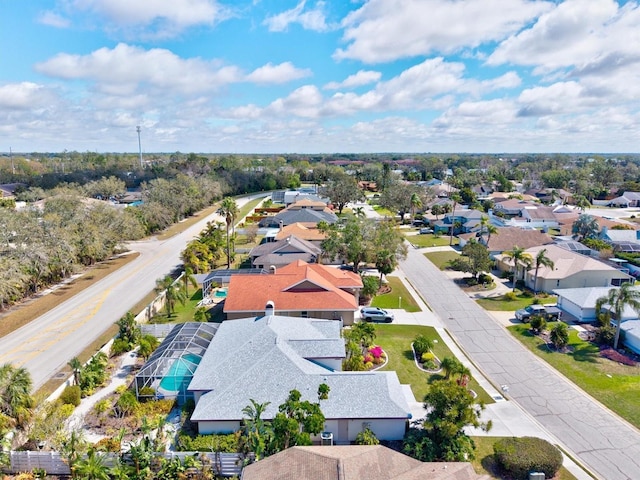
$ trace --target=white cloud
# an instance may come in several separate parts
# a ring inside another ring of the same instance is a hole
[[[258,68],[246,76],[245,80],[251,82],[262,84],[281,84],[289,81],[307,77],[313,75],[310,69],[298,69],[290,62],[284,62],[277,65],[270,63]]]
[[[341,82],[331,82],[325,85],[323,88],[329,90],[336,90],[342,88],[350,88],[357,87],[377,82],[382,76],[380,72],[367,70],[360,70],[356,73],[349,76]]]
[[[130,0],[74,0],[73,5],[77,10],[88,11],[105,19],[111,29],[138,28],[151,29],[152,35],[160,37],[169,37],[175,35],[188,28],[199,25],[213,25],[230,17],[230,11],[220,6],[216,0],[146,0],[142,1]]]
[[[30,82],[23,82],[21,83],[0,85],[0,108],[8,110],[20,110],[37,109],[46,105],[50,101],[51,95],[43,86]]]
[[[552,10],[542,15],[533,26],[505,40],[489,57],[487,61],[488,65],[497,65],[506,63],[535,66],[535,73],[544,73],[559,69],[574,67],[587,73],[599,71],[606,75],[613,68],[625,68],[630,58],[633,63],[637,62],[640,49],[640,37],[637,33],[640,22],[640,9],[636,2],[629,2],[620,8],[614,0],[568,0],[559,4]]]
[[[240,80],[242,76],[238,68],[234,66],[223,66],[197,58],[184,60],[167,49],[152,49],[148,50],[120,43],[113,49],[101,48],[88,55],[74,55],[62,53],[42,63],[36,65],[36,70],[50,76],[63,79],[79,79],[95,82],[98,89],[116,95],[132,94],[142,84],[161,90],[166,94],[175,93],[190,93],[213,90],[219,86]]]
[[[449,53],[465,48],[474,48],[486,42],[498,41],[520,30],[525,24],[550,8],[552,3],[541,1],[515,0],[454,1],[450,0],[434,0],[427,2],[419,0],[370,0],[359,9],[349,14],[343,21],[344,32],[343,39],[350,44],[346,48],[336,50],[334,56],[338,59],[356,59],[368,63],[384,62],[413,56],[444,52]]]
[[[294,8],[266,18],[263,23],[268,27],[269,31],[276,32],[281,32],[286,31],[291,24],[297,23],[301,25],[304,29],[321,32],[328,30],[329,26],[327,24],[325,15],[323,10],[325,3],[321,1],[317,2],[314,8],[309,10],[305,11],[306,0],[301,0]]]
[[[45,11],[38,16],[37,21],[42,24],[57,28],[66,28],[70,26],[70,20],[54,12],[50,11]]]
[[[318,113],[318,109],[322,103],[322,96],[318,88],[313,85],[305,85],[293,91],[290,95],[285,98],[278,99],[273,102],[265,109],[267,114],[290,115],[312,118],[316,117]]]

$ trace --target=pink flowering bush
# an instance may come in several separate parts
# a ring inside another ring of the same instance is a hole
[[[380,346],[373,346],[368,349],[368,351],[375,359],[380,358],[385,354]]]
[[[372,362],[374,361],[374,357],[370,354],[366,354],[364,357],[364,362],[367,363]]]

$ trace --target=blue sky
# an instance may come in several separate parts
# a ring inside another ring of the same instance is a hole
[[[143,152],[262,153],[423,152],[639,152],[640,137],[640,6],[637,1],[589,0],[544,1],[530,0],[325,0],[0,0],[0,152],[64,151],[135,152],[138,148],[136,126],[140,124]]]

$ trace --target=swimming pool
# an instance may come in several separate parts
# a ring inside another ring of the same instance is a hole
[[[227,296],[227,288],[222,288],[217,290],[216,290],[214,294],[215,297],[224,298]]]
[[[185,392],[187,387],[193,376],[195,369],[202,358],[196,355],[188,353],[176,359],[165,376],[162,379],[160,383],[160,388],[168,392]]]

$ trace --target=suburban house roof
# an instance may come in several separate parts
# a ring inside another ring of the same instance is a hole
[[[330,209],[326,208],[323,210],[316,210],[309,208],[308,208],[290,210],[286,209],[273,216],[267,217],[260,221],[260,226],[279,226],[281,221],[283,226],[290,225],[296,223],[307,223],[316,224],[321,221],[324,221],[330,224],[337,222],[337,216]]]
[[[309,208],[316,210],[324,210],[327,206],[327,202],[320,200],[320,198],[316,196],[314,198],[306,197],[296,201],[287,207],[287,210],[297,210]]]
[[[338,321],[269,315],[222,322],[189,385],[189,391],[203,392],[191,417],[191,421],[236,421],[243,418],[242,410],[252,399],[259,403],[270,402],[262,417],[266,419],[273,418],[291,390],[296,389],[301,393],[302,400],[317,401],[318,386],[324,382],[331,388],[329,398],[321,401],[321,409],[327,419],[365,419],[369,418],[402,419],[409,418],[410,410],[395,372],[353,372],[335,371],[323,365],[322,359],[341,359],[345,357],[344,340],[341,336],[342,323]]]
[[[539,205],[527,205],[521,210],[523,217],[529,218],[533,221],[550,221],[557,222],[556,214],[554,212],[554,207],[546,206],[538,204]]]
[[[517,227],[499,227],[496,233],[492,234],[487,245],[489,252],[501,252],[512,249],[516,245],[525,249],[530,248],[535,246],[546,245],[554,243],[553,238],[546,233],[535,229],[524,229]],[[458,236],[462,239],[468,239],[477,237],[475,232]],[[489,234],[483,234],[483,243],[486,243]]]
[[[516,198],[510,199],[495,203],[493,209],[499,211],[509,214],[517,214],[527,207],[536,207],[540,204],[537,202],[521,200]]]
[[[638,243],[638,231],[634,230],[627,230],[609,229],[605,227],[602,231],[601,235],[603,239],[608,240],[612,242],[625,242]]]
[[[580,212],[576,212],[574,213],[561,213],[563,214],[556,213],[556,217],[558,220],[561,235],[571,235],[574,222],[578,219]],[[610,232],[614,226],[626,225],[630,227],[634,230],[640,229],[639,225],[632,223],[621,223],[623,222],[607,219],[596,215],[592,216],[595,218],[599,226],[600,230],[607,228]]]
[[[367,480],[374,479],[397,480],[470,480],[478,478],[470,463],[452,462],[424,463],[382,445],[369,446],[357,445],[348,446],[298,446],[290,448],[245,467],[242,474],[242,480],[297,480],[301,479],[318,480]]]
[[[609,201],[609,205],[627,205],[632,203],[636,203],[640,201],[640,192],[634,192],[628,191],[630,192],[625,192],[620,196],[613,199]]]
[[[316,263],[316,259],[321,255],[322,251],[319,247],[305,240],[300,239],[293,235],[290,235],[283,239],[273,242],[268,242],[254,247],[249,254],[252,259],[252,266],[266,268],[271,266],[282,267],[296,260],[303,260],[309,263]]]
[[[515,192],[493,192],[488,196],[496,203],[501,203],[508,200],[529,201],[534,201],[538,198],[532,195]]]
[[[301,260],[297,260],[269,275],[252,275],[232,276],[229,283],[227,295],[224,306],[224,312],[251,312],[262,311],[267,301],[273,301],[281,311],[321,311],[358,310],[358,305],[355,296],[345,289],[359,289],[363,286],[360,276],[352,272],[316,264],[310,264]]]
[[[553,293],[574,304],[582,308],[591,308],[595,307],[596,303],[599,298],[608,296],[610,290],[620,288],[618,287],[586,287],[584,288],[579,288],[557,289],[553,290]],[[638,318],[638,314],[634,309],[629,306],[625,306],[622,317],[623,319]],[[636,287],[631,288],[636,291],[640,290],[640,286]],[[604,304],[603,307],[609,306],[608,304]]]
[[[326,233],[320,231],[315,224],[312,225],[298,222],[285,226],[276,234],[275,239],[280,240],[290,235],[294,235],[301,239],[309,241],[322,241],[327,237]]]
[[[563,279],[582,271],[611,271],[616,269],[599,260],[579,254],[555,245],[544,245],[530,248],[526,250],[534,259],[540,250],[546,249],[546,256],[554,262],[554,269],[552,270],[544,266],[540,266],[538,273],[538,277],[542,279]],[[502,258],[502,255],[497,256]]]

